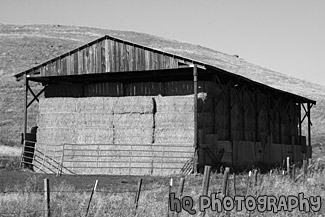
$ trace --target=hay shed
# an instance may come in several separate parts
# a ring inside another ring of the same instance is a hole
[[[48,173],[103,174],[136,175],[166,175],[183,173],[200,172],[205,164],[217,168],[222,164],[239,170],[256,166],[270,166],[281,165],[287,156],[294,162],[300,162],[304,158],[311,157],[310,113],[312,107],[316,102],[304,97],[270,87],[227,69],[227,62],[223,61],[223,66],[216,66],[144,46],[110,36],[105,36],[83,46],[15,75],[16,79],[25,81],[25,115],[24,136],[28,134],[28,107],[37,100],[39,107],[37,121],[38,128],[32,165],[36,171]],[[43,89],[36,95],[30,86],[30,82],[42,83]],[[307,137],[302,135],[302,124],[306,118],[308,127]],[[24,160],[22,155],[22,164],[28,164]],[[25,145],[29,142],[25,136]],[[28,94],[32,97],[29,101]]]

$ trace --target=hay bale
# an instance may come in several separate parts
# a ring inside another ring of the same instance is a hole
[[[60,128],[60,127],[65,128],[72,128],[76,126],[77,117],[75,113],[40,113],[38,116],[38,121],[37,119],[38,126],[39,128],[48,127],[48,126]]]
[[[113,108],[116,102],[116,98],[110,97],[91,97],[87,98],[78,98],[77,101],[77,112],[82,113],[99,113],[112,114],[113,112]]]
[[[193,112],[194,110],[194,100],[193,95],[188,95],[186,96],[173,96],[161,97],[163,96],[154,97],[154,98],[156,105],[157,113],[160,112]]]
[[[129,97],[123,97],[117,98],[116,104],[114,106],[113,110],[114,114],[134,113],[139,113],[144,114],[149,113],[153,113],[153,109],[154,109],[153,105],[153,101],[152,97],[144,96],[133,96]]]
[[[114,132],[113,128],[103,128],[89,127],[85,127],[81,128],[81,127],[77,129],[77,135],[78,135],[76,143],[79,144],[112,144],[114,139]]]
[[[124,128],[131,128],[135,129],[141,127],[149,128],[153,128],[153,124],[154,122],[152,113],[148,114],[134,113],[125,113],[123,114],[114,114],[114,118],[113,123],[115,128],[123,129]]]
[[[75,143],[76,141],[76,129],[64,128],[41,128],[39,129],[38,130],[37,137],[37,141],[40,143],[48,144],[48,143],[60,145],[63,143]]]
[[[159,112],[155,114],[155,127],[160,129],[177,128],[189,128],[194,129],[194,113],[192,112]]]
[[[39,113],[69,113],[76,112],[77,110],[77,99],[79,98],[41,98],[39,101]]]
[[[113,114],[109,113],[79,113],[77,116],[77,125],[76,123],[75,127],[96,127],[113,128]]]
[[[155,143],[163,144],[166,143],[177,143],[181,144],[188,143],[194,143],[194,136],[193,129],[189,128],[180,128],[182,129],[177,128],[171,129],[173,128],[165,129],[157,129],[156,127],[155,132],[155,137],[154,139]]]
[[[153,140],[153,129],[151,128],[133,128],[129,129],[125,128],[120,129],[116,128],[114,130],[115,135],[114,136],[114,144],[151,144]]]

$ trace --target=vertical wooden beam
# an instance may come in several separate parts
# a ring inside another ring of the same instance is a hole
[[[25,74],[25,91],[24,106],[24,139],[25,141],[27,131],[28,119],[27,115],[29,114],[27,114],[28,102],[28,89],[29,85],[28,81],[27,74]]]
[[[271,121],[270,114],[270,108],[271,102],[270,104],[271,99],[271,95],[269,94],[267,94],[267,124],[268,136],[271,136],[271,124],[270,119]]]
[[[194,147],[195,149],[194,154],[193,165],[193,169],[194,173],[197,173],[198,169],[198,134],[197,115],[197,108],[198,90],[198,85],[197,83],[198,79],[198,75],[197,66],[198,65],[194,64],[193,72],[193,76],[194,98]]]
[[[278,102],[278,108],[279,114],[278,112],[279,120],[279,144],[282,144],[282,132],[281,121],[282,123],[281,116],[281,111],[282,113],[281,106],[281,102],[282,100],[281,95]]]
[[[307,110],[308,114],[307,112],[308,117],[307,115],[308,119],[308,146],[311,146],[311,120],[310,113],[311,109],[311,105],[308,101],[307,106]]]
[[[298,106],[299,104],[298,115],[299,123],[298,121],[299,125],[299,144],[300,148],[302,144],[301,136],[302,134],[302,130],[301,126],[302,128],[301,123],[302,125],[301,120],[301,104],[299,101]]]
[[[255,142],[258,142],[258,137],[259,137],[258,135],[259,131],[258,127],[259,129],[258,117],[259,119],[258,115],[259,117],[258,104],[258,97],[256,89],[254,95],[255,95],[254,99],[255,97],[255,107],[254,105],[255,109]],[[256,146],[255,149],[256,151]]]
[[[227,84],[228,86],[228,121],[229,127],[228,129],[229,133],[228,131],[229,135],[229,141],[233,142],[232,141],[232,131],[231,116],[232,105],[231,104],[231,87],[232,83],[231,81]]]
[[[242,120],[242,140],[245,141],[245,110],[244,97],[244,93],[245,89],[243,88],[242,87],[241,95],[242,99],[241,100],[241,109],[242,115],[241,114],[242,118],[241,116]]]
[[[234,146],[232,135],[232,124],[231,120],[232,116],[232,112],[231,95],[232,83],[231,80],[228,84],[228,113],[229,117],[228,115],[229,129],[229,140],[231,143],[231,162],[233,166],[235,165],[234,158],[235,155]]]

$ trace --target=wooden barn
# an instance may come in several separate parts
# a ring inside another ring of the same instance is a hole
[[[217,168],[222,163],[238,170],[257,166],[272,166],[281,165],[287,156],[294,162],[300,162],[304,157],[311,157],[310,111],[315,101],[259,83],[243,76],[213,65],[147,47],[110,36],[105,36],[21,73],[14,75],[18,80],[25,79],[25,106],[24,147],[22,157],[22,163],[39,172],[54,173],[142,175],[165,175],[179,173],[200,172],[206,164]],[[38,100],[37,135],[28,132],[28,107]],[[30,82],[39,82],[45,87],[36,95],[30,86]],[[302,123],[306,118],[308,127],[308,137],[302,135]],[[32,99],[28,100],[29,91]]]

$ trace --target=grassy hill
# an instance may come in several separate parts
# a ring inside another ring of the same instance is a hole
[[[106,30],[93,28],[55,25],[31,25],[21,26],[0,24],[0,143],[14,145],[19,143],[20,137],[23,127],[23,82],[16,82],[13,75],[66,52],[106,34],[147,46],[151,47],[201,61],[229,71],[243,75],[254,80],[268,85],[277,88],[311,98],[317,101],[317,106],[312,108],[312,119],[313,125],[312,129],[313,143],[325,142],[325,86],[323,86],[285,75],[248,62],[243,59],[196,45],[163,38],[146,34],[126,31]],[[37,108],[36,102],[29,110],[30,126],[35,125],[35,120]],[[41,85],[34,84],[33,89],[40,89]]]

